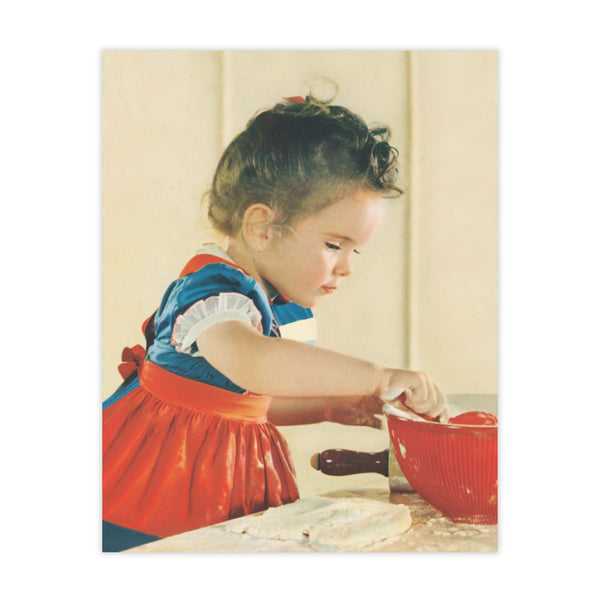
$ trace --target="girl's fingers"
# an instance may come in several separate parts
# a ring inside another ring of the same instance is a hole
[[[439,421],[442,423],[447,423],[450,417],[450,409],[448,405],[446,405],[443,409],[439,416]]]
[[[371,417],[368,419],[367,426],[368,426],[372,428],[379,429],[383,429],[383,423],[380,418],[375,417]]]
[[[427,376],[427,388],[429,409],[428,416],[436,416],[431,414],[432,412],[435,413],[437,408],[437,397],[436,388],[432,380]]]
[[[439,418],[439,420],[447,419],[449,415],[446,415],[447,407],[447,402],[445,397],[443,393],[437,385],[433,383],[433,388],[435,396],[435,406],[431,411],[429,415],[433,418]]]
[[[367,409],[373,414],[383,414],[383,410],[384,402],[379,398],[375,396],[370,396],[367,401]]]
[[[417,380],[414,385],[409,387],[406,403],[412,409],[421,414],[428,414],[432,407],[433,388],[429,379],[425,373],[421,372],[416,372]]]
[[[363,422],[361,424],[378,429],[383,429],[383,423],[376,415],[383,414],[383,410],[382,410],[384,402],[376,397],[373,396],[369,397],[364,397],[362,404],[362,418]]]
[[[437,418],[441,421],[446,422],[449,417],[449,410],[445,396],[438,386],[428,377],[426,373],[419,371],[403,372],[404,385],[403,389],[405,397],[404,403],[410,408],[416,412],[427,416],[431,418]]]
[[[381,419],[372,414],[368,414],[362,411],[358,411],[348,417],[350,418],[344,423],[348,425],[361,426],[365,426],[377,429],[383,429],[383,424]]]
[[[420,372],[414,372],[415,381],[405,389],[405,404],[415,411],[421,413],[426,407],[424,401],[425,400],[424,387],[425,382]]]
[[[446,423],[450,415],[450,412],[447,400],[444,394],[436,384],[436,389],[438,396],[441,401],[441,406],[440,411],[438,415],[439,416],[439,420]]]

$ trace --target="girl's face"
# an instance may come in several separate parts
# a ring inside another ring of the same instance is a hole
[[[305,307],[313,307],[324,297],[333,293],[351,273],[353,259],[359,248],[365,245],[380,228],[383,218],[383,202],[380,195],[370,190],[360,189],[312,216],[299,221],[290,233],[281,237],[272,238],[266,251],[260,254],[256,263],[259,275],[290,300]]]

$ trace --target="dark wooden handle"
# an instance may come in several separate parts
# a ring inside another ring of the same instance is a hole
[[[363,452],[341,449],[329,449],[314,455],[311,459],[311,465],[325,474],[337,476],[361,473],[379,473],[387,477],[389,473],[388,469],[389,449],[374,453]]]

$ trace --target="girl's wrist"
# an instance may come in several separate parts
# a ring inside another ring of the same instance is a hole
[[[389,394],[390,381],[394,370],[387,368],[380,368],[379,380],[377,386],[373,392],[373,395],[385,400],[387,395]]]

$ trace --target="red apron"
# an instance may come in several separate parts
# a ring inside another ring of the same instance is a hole
[[[179,376],[150,362],[144,362],[139,371],[140,384],[103,411],[103,518],[113,524],[160,537],[166,537],[297,500],[299,496],[294,469],[286,442],[276,428],[266,420],[271,398],[247,393],[239,394]],[[208,262],[223,262],[213,256]]]

